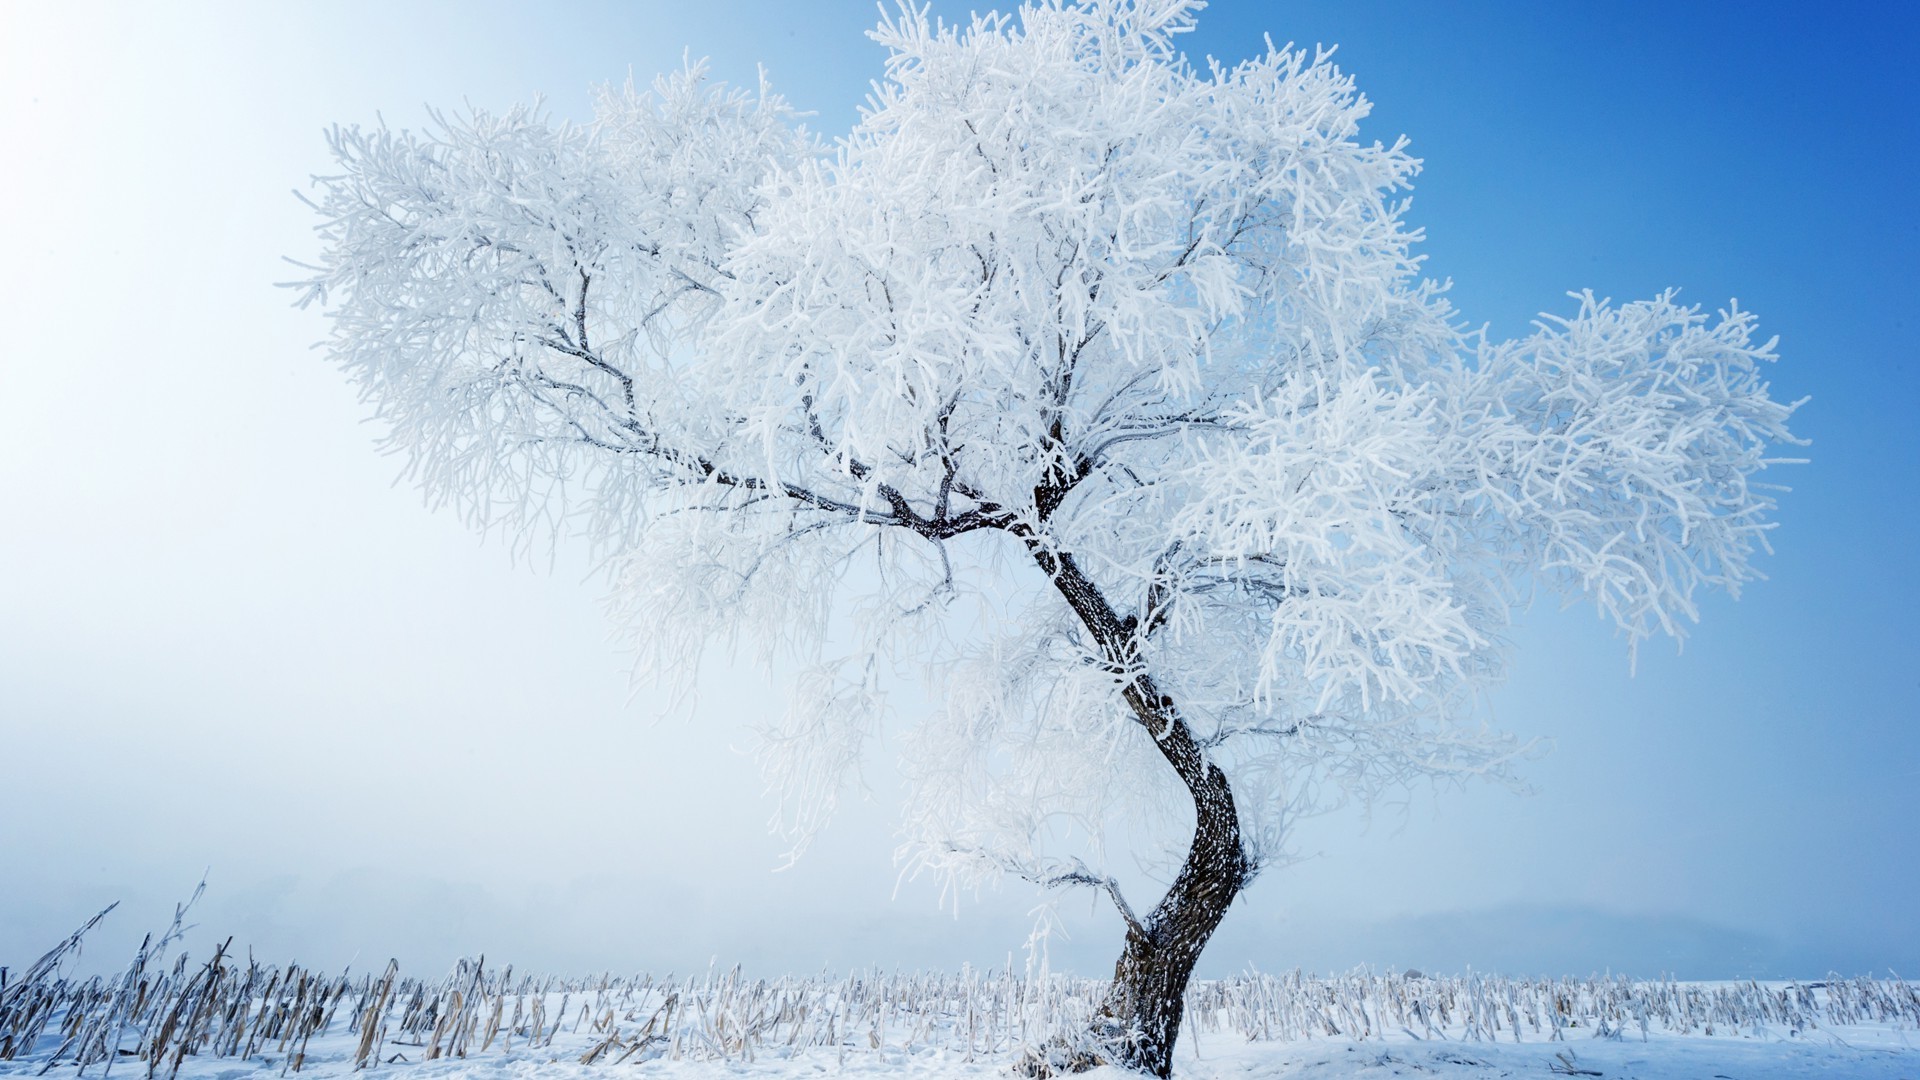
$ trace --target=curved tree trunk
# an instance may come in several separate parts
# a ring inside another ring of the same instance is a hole
[[[1249,876],[1231,793],[1219,768],[1208,764],[1205,790],[1196,791],[1196,832],[1182,870],[1165,896],[1141,924],[1130,929],[1097,1023],[1100,1038],[1115,1064],[1159,1077],[1171,1076],[1173,1050],[1183,1017],[1185,991],[1200,954]]]
[[[1186,859],[1172,887],[1143,921],[1131,921],[1112,984],[1095,1021],[1092,1052],[1069,1053],[1060,1060],[1031,1062],[1034,1073],[1073,1072],[1110,1063],[1158,1077],[1171,1076],[1173,1050],[1183,1016],[1185,991],[1200,953],[1253,871],[1244,851],[1233,794],[1224,772],[1208,759],[1172,699],[1163,694],[1138,660],[1134,618],[1121,618],[1069,554],[1051,551],[1028,536],[1029,550],[1098,644],[1115,673],[1128,677],[1121,694],[1192,796],[1195,808],[1195,833]]]

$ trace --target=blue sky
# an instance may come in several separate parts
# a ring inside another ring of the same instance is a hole
[[[290,189],[327,165],[319,130],[330,122],[419,123],[423,104],[503,106],[544,93],[555,115],[584,116],[590,85],[709,54],[719,78],[752,79],[756,62],[827,133],[845,130],[880,61],[868,3],[716,2],[706,5],[371,5],[18,6],[4,49],[4,214],[11,254],[0,275],[0,740],[0,963],[23,963],[107,900],[125,898],[96,955],[162,921],[207,867],[206,930],[321,964],[393,955],[419,970],[479,951],[535,969],[681,968],[717,957],[769,969],[997,962],[1026,939],[1033,896],[1014,886],[947,914],[918,882],[895,887],[886,772],[798,869],[781,874],[739,719],[780,702],[764,675],[715,666],[695,722],[652,725],[645,688],[631,696],[582,563],[518,567],[393,482],[349,389],[307,347],[324,329],[270,286],[313,241]],[[1798,416],[1811,464],[1789,468],[1768,575],[1737,602],[1713,598],[1683,655],[1652,646],[1629,678],[1624,647],[1586,609],[1528,614],[1511,682],[1491,702],[1502,725],[1555,742],[1525,799],[1491,789],[1416,796],[1405,810],[1317,823],[1305,839],[1315,858],[1261,880],[1209,950],[1206,969],[1395,965],[1722,975],[1920,970],[1920,843],[1910,825],[1920,777],[1920,579],[1907,552],[1916,530],[1916,246],[1916,17],[1903,5],[1582,5],[1221,2],[1204,12],[1189,49],[1234,60],[1262,42],[1330,43],[1376,105],[1371,136],[1408,135],[1426,165],[1414,195],[1430,261],[1466,318],[1509,336],[1580,287],[1625,300],[1673,286],[1708,307],[1735,297],[1781,339],[1776,394],[1813,399]],[[1053,962],[1098,973],[1118,944],[1112,917],[1076,898]]]

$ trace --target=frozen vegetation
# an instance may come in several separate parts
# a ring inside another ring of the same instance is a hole
[[[66,975],[85,928],[24,969],[0,969],[0,1075],[195,1077],[385,1074],[401,1077],[606,1076],[811,1076],[826,1072],[933,1077],[1003,1076],[1032,1070],[1033,1060],[1086,1028],[1108,984],[1023,968],[937,973],[866,972],[767,979],[717,968],[689,976],[610,975],[563,980],[465,960],[440,979],[403,975],[392,962],[379,971],[333,973],[259,963],[226,943],[204,958],[179,950],[178,921],[170,932],[147,940],[121,972],[83,979]],[[1186,1025],[1173,1057],[1175,1075],[1305,1077],[1564,1075],[1626,1077],[1911,1077],[1920,1072],[1920,989],[1900,979],[1830,978],[1808,982],[1687,983],[1597,976],[1554,979],[1357,972],[1327,977],[1258,973],[1191,983],[1185,1001]]]

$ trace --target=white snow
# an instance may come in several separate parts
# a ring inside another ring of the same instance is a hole
[[[60,977],[66,946],[0,984],[0,1075],[175,1075],[192,1080],[265,1076],[517,1077],[528,1076],[802,1077],[825,1073],[925,1077],[1005,1076],[1030,1048],[1086,1030],[1103,982],[1005,969],[955,974],[869,971],[765,980],[718,968],[690,978],[616,977],[558,980],[463,961],[438,982],[400,976],[396,964],[381,973],[339,974],[239,963],[225,953],[199,964],[180,954],[142,950],[123,974],[82,980]],[[1798,1076],[1920,1077],[1920,991],[1900,979],[1701,983],[1609,977],[1526,979],[1480,974],[1452,977],[1358,971],[1330,977],[1254,973],[1192,985],[1174,1064],[1181,1077],[1583,1076],[1749,1080]]]
[[[1847,1077],[1871,1080],[1920,1077],[1920,1047],[1914,1031],[1885,1026],[1855,1026],[1801,1035],[1650,1035],[1647,1040],[1577,1038],[1562,1042],[1493,1043],[1449,1040],[1418,1041],[1404,1035],[1360,1042],[1335,1039],[1251,1042],[1224,1032],[1181,1040],[1174,1075],[1185,1078],[1312,1078],[1330,1080],[1396,1077],[1462,1078],[1580,1076],[1567,1068],[1589,1070],[1608,1078],[1651,1080],[1780,1080],[1803,1077]],[[641,1063],[581,1065],[578,1044],[431,1061],[399,1060],[367,1071],[368,1078],[429,1080],[543,1077],[603,1079],[634,1075],[668,1078],[792,1078],[832,1074],[953,1079],[1010,1076],[1011,1055],[980,1056],[971,1062],[955,1050],[864,1050],[840,1054],[818,1049],[783,1057],[762,1056],[754,1061],[656,1059]],[[190,1058],[178,1074],[186,1080],[220,1080],[287,1075],[336,1078],[353,1075],[354,1037],[341,1032],[314,1039],[306,1065],[297,1075],[286,1071],[284,1055],[270,1054],[251,1060]],[[0,1064],[0,1076],[31,1076],[42,1072],[44,1054]],[[128,1057],[113,1072],[128,1077],[145,1075],[145,1063]],[[1121,1080],[1132,1075],[1110,1067],[1086,1074],[1087,1080]],[[61,1065],[47,1075],[74,1075],[71,1066]],[[388,1054],[419,1053],[417,1048],[399,1047]],[[96,1064],[85,1075],[103,1075]]]

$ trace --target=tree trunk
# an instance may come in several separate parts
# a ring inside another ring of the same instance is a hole
[[[1249,876],[1231,793],[1220,770],[1208,763],[1205,792],[1196,792],[1196,828],[1193,843],[1178,877],[1162,900],[1140,925],[1129,928],[1124,948],[1096,1023],[1096,1035],[1104,1047],[1103,1057],[1122,1067],[1163,1078],[1171,1075],[1173,1051],[1183,1018],[1184,994],[1199,956]]]
[[[1121,618],[1069,554],[1050,550],[1029,538],[1029,550],[1097,642],[1113,672],[1126,678],[1121,696],[1190,793],[1195,805],[1195,831],[1187,858],[1169,891],[1143,921],[1131,922],[1111,986],[1098,1014],[1088,1045],[1030,1058],[1024,1071],[1038,1075],[1082,1071],[1108,1063],[1163,1078],[1171,1075],[1173,1051],[1183,1016],[1185,991],[1199,956],[1235,898],[1251,877],[1253,868],[1244,851],[1233,794],[1224,772],[1209,760],[1171,698],[1164,695],[1140,662],[1133,618]]]

